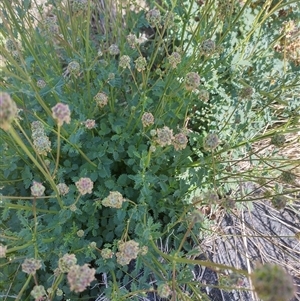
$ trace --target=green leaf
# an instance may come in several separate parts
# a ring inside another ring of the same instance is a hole
[[[104,183],[107,188],[111,190],[115,187],[115,181],[111,179],[107,180],[104,182]]]
[[[28,165],[26,165],[23,169],[21,174],[22,176],[23,182],[26,189],[27,189],[31,186],[33,178],[33,174],[32,174],[30,169]]]
[[[123,186],[124,187],[128,185],[129,181],[128,175],[126,174],[121,174],[118,179],[117,182],[117,183],[119,186]]]

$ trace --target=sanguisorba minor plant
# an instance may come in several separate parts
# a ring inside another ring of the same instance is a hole
[[[1,69],[0,116],[1,152],[0,295],[3,300],[94,300],[102,293],[110,300],[137,300],[154,291],[159,297],[174,300],[202,300],[205,296],[200,283],[193,278],[192,268],[196,263],[218,271],[229,271],[249,277],[259,297],[265,300],[289,300],[294,294],[293,281],[283,268],[272,265],[261,266],[252,274],[238,268],[195,259],[203,237],[209,234],[210,225],[202,208],[206,205],[230,211],[252,198],[239,188],[243,183],[252,182],[266,191],[264,197],[273,200],[274,206],[281,207],[292,201],[293,193],[299,192],[299,157],[285,159],[283,150],[290,145],[285,136],[296,137],[299,127],[299,27],[297,23],[297,1],[173,1],[149,2],[145,8],[126,2],[83,0],[49,1],[43,6],[34,1],[14,1],[2,0],[0,6],[0,33]],[[158,239],[167,241],[168,252],[159,248]],[[257,146],[261,140],[267,141],[266,153]]]

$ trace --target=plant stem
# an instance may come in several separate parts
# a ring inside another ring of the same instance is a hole
[[[59,163],[60,151],[60,133],[61,125],[58,124],[57,139],[57,152],[56,161],[55,168],[53,172],[52,176],[53,180],[55,177],[55,175],[57,171]]]
[[[10,135],[11,135],[13,139],[22,149],[35,165],[41,172],[50,184],[53,190],[55,191],[58,202],[61,208],[65,207],[64,206],[58,192],[55,184],[52,178],[43,168],[35,158],[34,158],[32,154],[26,146],[13,127],[10,127],[10,129],[8,131]]]

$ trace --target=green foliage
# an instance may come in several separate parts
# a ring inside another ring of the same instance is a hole
[[[284,134],[296,134],[299,129],[299,61],[290,53],[300,40],[288,40],[287,50],[275,51],[282,43],[282,25],[296,19],[297,1],[162,1],[160,7],[150,0],[148,8],[132,11],[127,4],[99,9],[97,1],[47,1],[53,5],[48,15],[41,6],[33,13],[33,1],[20,1],[14,5],[5,0],[0,3],[0,51],[3,57],[0,86],[2,91],[10,94],[20,110],[13,123],[5,130],[1,122],[0,137],[1,168],[0,179],[1,192],[0,255],[0,291],[19,300],[30,300],[30,294],[37,283],[46,288],[49,300],[63,300],[57,293],[61,289],[67,299],[82,300],[104,294],[111,300],[135,300],[165,284],[185,298],[204,295],[191,273],[193,264],[248,274],[242,270],[195,259],[201,239],[210,235],[214,222],[206,211],[231,210],[250,199],[240,187],[249,181],[272,192],[267,196],[276,203],[285,185],[299,193],[299,158],[287,159],[282,155],[287,144]],[[66,276],[59,272],[58,263],[64,254],[75,254],[79,265],[89,263],[99,275],[107,277],[106,289],[99,285],[84,291],[71,292]],[[32,125],[39,120],[51,145],[51,151],[39,152],[36,145],[44,143],[32,134]],[[42,267],[33,277],[23,272],[21,265],[26,257],[42,260]],[[132,240],[138,243],[139,252],[127,254],[119,245]],[[66,104],[71,115],[56,116],[52,109],[58,104]],[[33,195],[32,189],[36,181],[46,187],[42,195]],[[192,72],[199,76],[200,82],[186,84],[186,75]],[[92,183],[92,187],[80,187],[79,180],[88,178]],[[123,55],[131,59],[126,69],[119,65]],[[137,59],[142,56],[147,60],[145,68],[138,66]],[[149,16],[156,16],[158,11],[161,20],[154,26]],[[181,59],[172,63],[169,56],[176,52]],[[64,183],[69,190],[64,194],[57,185]],[[120,53],[112,54],[112,43],[118,47]],[[103,256],[103,249],[110,249],[112,256]],[[128,256],[135,264],[121,264]],[[70,69],[74,61],[80,65],[79,70]],[[112,206],[106,207],[102,202],[106,197]],[[213,147],[207,143],[209,137],[216,141]],[[77,12],[72,4],[84,5]],[[153,120],[146,120],[146,113],[152,113]],[[258,147],[260,142],[267,143],[263,148]],[[136,35],[133,43],[129,35]],[[158,282],[153,286],[150,279]]]

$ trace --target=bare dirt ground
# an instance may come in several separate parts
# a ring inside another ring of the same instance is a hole
[[[239,212],[235,215],[224,214],[219,227],[223,230],[223,236],[218,235],[208,238],[203,243],[209,257],[213,262],[227,264],[239,268],[248,270],[250,273],[258,263],[274,262],[286,268],[293,277],[298,288],[298,294],[292,301],[300,300],[300,241],[294,235],[300,231],[300,193],[297,202],[281,211],[275,210],[268,201],[255,202],[251,211],[245,206],[244,210]],[[212,300],[221,301],[236,301],[240,300],[251,301],[259,300],[251,292],[243,291],[243,288],[249,288],[250,284],[248,280],[242,277],[235,284],[239,284],[239,290],[225,291],[218,289],[209,290],[209,295]],[[203,270],[199,281],[209,284],[219,285],[221,279],[217,274],[210,270]]]

